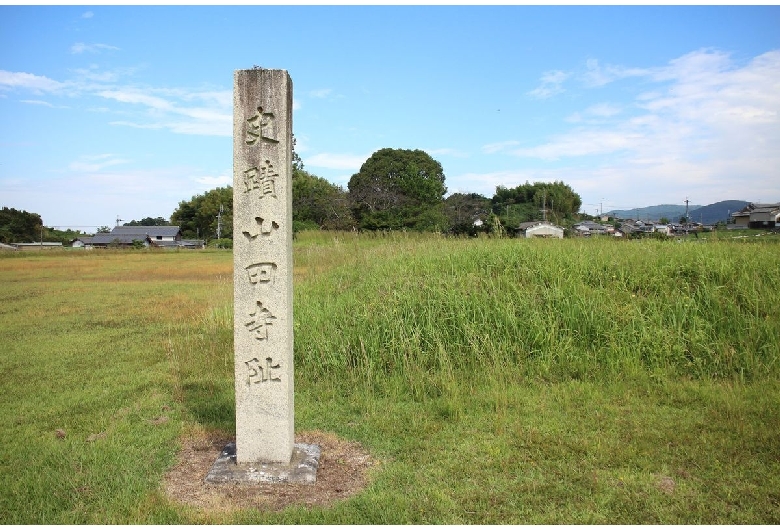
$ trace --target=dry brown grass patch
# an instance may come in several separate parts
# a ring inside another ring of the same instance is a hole
[[[198,509],[206,514],[221,514],[242,509],[256,509],[264,511],[279,511],[291,505],[322,507],[355,495],[364,489],[368,482],[368,471],[377,464],[359,443],[341,440],[333,434],[320,431],[300,432],[296,437],[296,443],[317,444],[322,448],[316,483],[312,485],[272,484],[246,485],[228,484],[206,484],[204,478],[226,444],[234,439],[222,433],[216,433],[192,435],[184,439],[176,466],[168,472],[165,478],[165,492],[172,501]]]

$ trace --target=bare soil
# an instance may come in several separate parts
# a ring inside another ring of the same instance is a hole
[[[235,440],[222,433],[201,434],[184,439],[177,463],[165,476],[165,490],[169,498],[178,503],[185,504],[208,513],[223,513],[239,509],[253,508],[265,511],[279,511],[291,505],[298,505],[311,507],[328,505],[350,497],[362,491],[368,483],[368,471],[377,464],[359,443],[340,440],[335,434],[318,431],[297,433],[295,443],[319,444],[321,451],[316,483],[311,485],[275,484],[242,485],[236,484],[206,484],[204,478],[226,444]]]

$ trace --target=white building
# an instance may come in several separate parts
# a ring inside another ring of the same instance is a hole
[[[522,234],[526,238],[538,237],[551,238],[564,238],[564,229],[546,221],[533,221],[531,222],[521,223],[519,226],[519,234]]]

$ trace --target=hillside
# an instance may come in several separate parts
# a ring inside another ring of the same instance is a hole
[[[673,222],[678,222],[685,214],[685,205],[664,204],[626,210],[614,210],[606,213],[610,216],[621,219],[632,219],[657,221],[664,217]],[[689,205],[688,209],[690,221],[706,224],[712,224],[727,220],[730,214],[743,208],[750,203],[740,200],[727,200],[704,206],[698,205]]]
[[[640,208],[636,208],[628,210],[614,210],[606,213],[607,215],[621,219],[650,220],[658,220],[664,217],[675,222],[685,215],[686,210],[685,205],[667,204],[651,206]],[[700,205],[689,205],[689,211],[703,207]]]
[[[731,213],[740,210],[750,203],[746,201],[736,200],[728,200],[715,203],[689,211],[690,221],[705,224],[714,224],[721,221],[727,221]]]

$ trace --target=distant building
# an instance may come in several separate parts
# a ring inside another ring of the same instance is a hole
[[[13,247],[14,246],[19,250],[34,250],[38,251],[41,250],[62,249],[63,247],[62,242],[47,242],[43,242],[25,243],[14,243]]]
[[[734,223],[737,227],[752,228],[775,228],[780,227],[780,203],[760,204],[754,203],[750,203],[742,209],[731,214],[732,219],[734,219]]]
[[[584,236],[597,235],[604,235],[613,232],[614,228],[600,224],[590,220],[586,220],[576,224],[573,227],[576,234]]]
[[[102,248],[117,246],[122,247],[131,247],[139,242],[146,247],[171,248],[204,248],[204,240],[183,240],[179,226],[119,226],[113,228],[110,233],[98,233],[91,237],[83,237],[74,241],[73,247]]]
[[[527,238],[539,237],[548,238],[564,238],[564,229],[546,221],[533,221],[531,222],[521,223],[518,228],[518,235]]]

